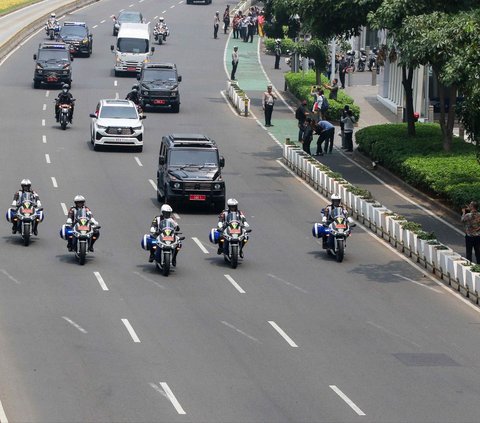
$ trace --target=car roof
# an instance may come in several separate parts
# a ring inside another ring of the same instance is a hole
[[[108,106],[127,107],[135,107],[135,105],[132,101],[128,100],[116,99],[101,99],[100,102],[102,106]]]
[[[146,23],[123,23],[120,28],[118,34],[118,38],[126,37],[127,38],[140,38],[149,39],[150,36],[149,31],[149,25]]]
[[[133,15],[142,16],[142,13],[137,11],[127,10],[123,10],[125,11],[121,11],[118,16],[123,15]]]
[[[39,47],[40,49],[57,50],[68,50],[68,46],[65,44],[66,43],[53,41],[51,42],[46,41],[41,43],[40,42]]]
[[[144,66],[145,69],[176,69],[176,65],[173,63],[145,63]]]
[[[68,22],[64,22],[63,26],[80,26],[87,27],[87,26],[85,22],[69,21]]]

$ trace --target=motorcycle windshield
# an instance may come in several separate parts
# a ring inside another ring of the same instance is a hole
[[[31,203],[35,203],[35,200],[33,194],[30,192],[22,192],[20,199],[20,203],[23,203],[27,202]]]
[[[240,214],[237,212],[228,212],[228,213],[226,217],[226,222],[229,226],[230,225],[233,223],[237,223],[235,224],[240,225],[241,217],[240,219]]]
[[[162,232],[167,229],[167,230],[171,230],[173,233],[175,230],[175,226],[176,226],[173,220],[169,218],[170,219],[163,219],[160,223],[159,228]]]
[[[341,207],[334,207],[331,214],[334,220],[335,219],[339,217],[344,218],[345,218],[345,212],[343,208]]]

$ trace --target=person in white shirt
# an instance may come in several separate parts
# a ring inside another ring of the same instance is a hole
[[[239,60],[238,47],[236,46],[234,46],[232,54],[232,63],[231,80],[235,80],[235,75],[237,68]]]

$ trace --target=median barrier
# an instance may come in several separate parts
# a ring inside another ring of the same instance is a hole
[[[244,91],[239,88],[238,84],[228,80],[227,85],[226,93],[232,104],[240,115],[244,116],[248,116],[250,112],[249,113],[250,107],[250,100]]]
[[[426,232],[407,229],[416,226],[371,198],[365,198],[352,192],[353,187],[340,176],[315,160],[296,145],[287,142],[283,149],[283,158],[286,165],[296,174],[303,179],[317,191],[324,195],[329,196],[334,193],[340,195],[351,216],[413,261],[417,263],[444,281],[453,289],[470,300],[475,304],[479,305],[480,272],[471,271],[472,263],[451,249],[434,239],[422,239],[421,235]]]
[[[23,41],[39,29],[42,28],[52,12],[59,16],[69,13],[80,8],[99,1],[101,0],[74,0],[64,5],[52,10],[50,10],[39,18],[27,24],[19,31],[9,39],[0,45],[0,61],[6,56]]]

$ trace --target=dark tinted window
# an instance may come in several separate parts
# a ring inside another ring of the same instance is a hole
[[[60,32],[60,36],[63,38],[64,37],[80,37],[84,38],[87,37],[87,31],[85,27],[81,26],[63,26]]]
[[[216,150],[203,150],[197,149],[193,150],[183,149],[175,149],[170,151],[170,155],[169,162],[170,166],[182,166],[189,165],[203,167],[211,167],[218,166],[218,162]]]
[[[136,110],[134,107],[124,107],[106,106],[102,106],[99,118],[127,119],[136,119],[138,118]]]
[[[175,70],[169,69],[144,69],[143,80],[145,82],[162,81],[177,82],[177,75]]]
[[[149,49],[149,41],[144,39],[130,38],[119,38],[117,44],[118,50],[124,53],[148,53]]]
[[[39,60],[50,61],[48,60],[61,61],[69,61],[69,54],[70,53],[65,50],[57,50],[51,49],[53,50],[39,50],[38,57]]]

